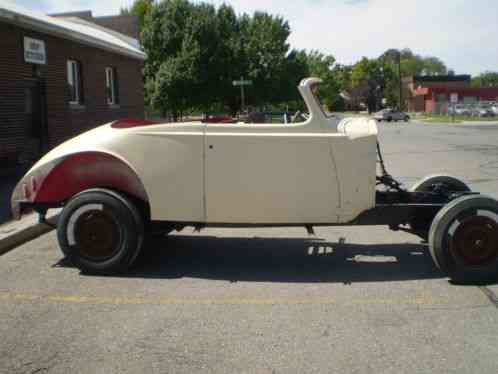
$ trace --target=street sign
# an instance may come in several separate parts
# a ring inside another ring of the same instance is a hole
[[[253,84],[254,83],[250,80],[240,80],[238,81],[233,81],[233,86],[249,86]]]
[[[250,80],[245,80],[243,76],[242,76],[240,80],[237,80],[233,81],[233,86],[238,87],[240,87],[241,91],[241,110],[244,111],[245,105],[245,97],[244,86],[250,86],[254,83]]]
[[[458,103],[458,93],[451,93],[450,96],[450,102],[454,104],[457,103]]]

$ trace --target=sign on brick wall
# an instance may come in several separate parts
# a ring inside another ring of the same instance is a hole
[[[44,41],[27,37],[24,37],[24,56],[25,62],[29,63],[40,64],[46,64],[47,59],[46,58],[46,50]]]

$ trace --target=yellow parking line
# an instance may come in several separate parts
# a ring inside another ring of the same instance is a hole
[[[0,292],[0,300],[21,301],[50,302],[74,304],[97,305],[271,305],[329,305],[333,304],[340,305],[401,305],[440,306],[455,305],[455,300],[422,296],[414,298],[403,298],[383,299],[377,298],[355,299],[347,301],[342,301],[331,298],[276,299],[252,298],[230,298],[208,299],[168,298],[149,298],[109,297],[78,296],[70,295],[41,295],[25,293]]]

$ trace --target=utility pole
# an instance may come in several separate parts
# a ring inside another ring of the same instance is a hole
[[[245,89],[243,84],[241,84],[241,105],[242,111],[244,111],[245,105]],[[243,78],[243,77],[241,77],[241,81],[245,80]]]
[[[402,85],[402,81],[401,62],[401,51],[398,51],[398,64],[399,82],[399,111],[402,111],[403,109],[403,102]]]

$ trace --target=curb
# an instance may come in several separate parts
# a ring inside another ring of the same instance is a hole
[[[45,234],[53,230],[55,228],[51,225],[54,225],[58,222],[59,214],[46,219],[49,224],[43,223],[36,223],[21,229],[16,229],[12,230],[12,233],[8,233],[4,238],[0,239],[0,256],[1,256],[11,251],[17,247],[24,244]]]

